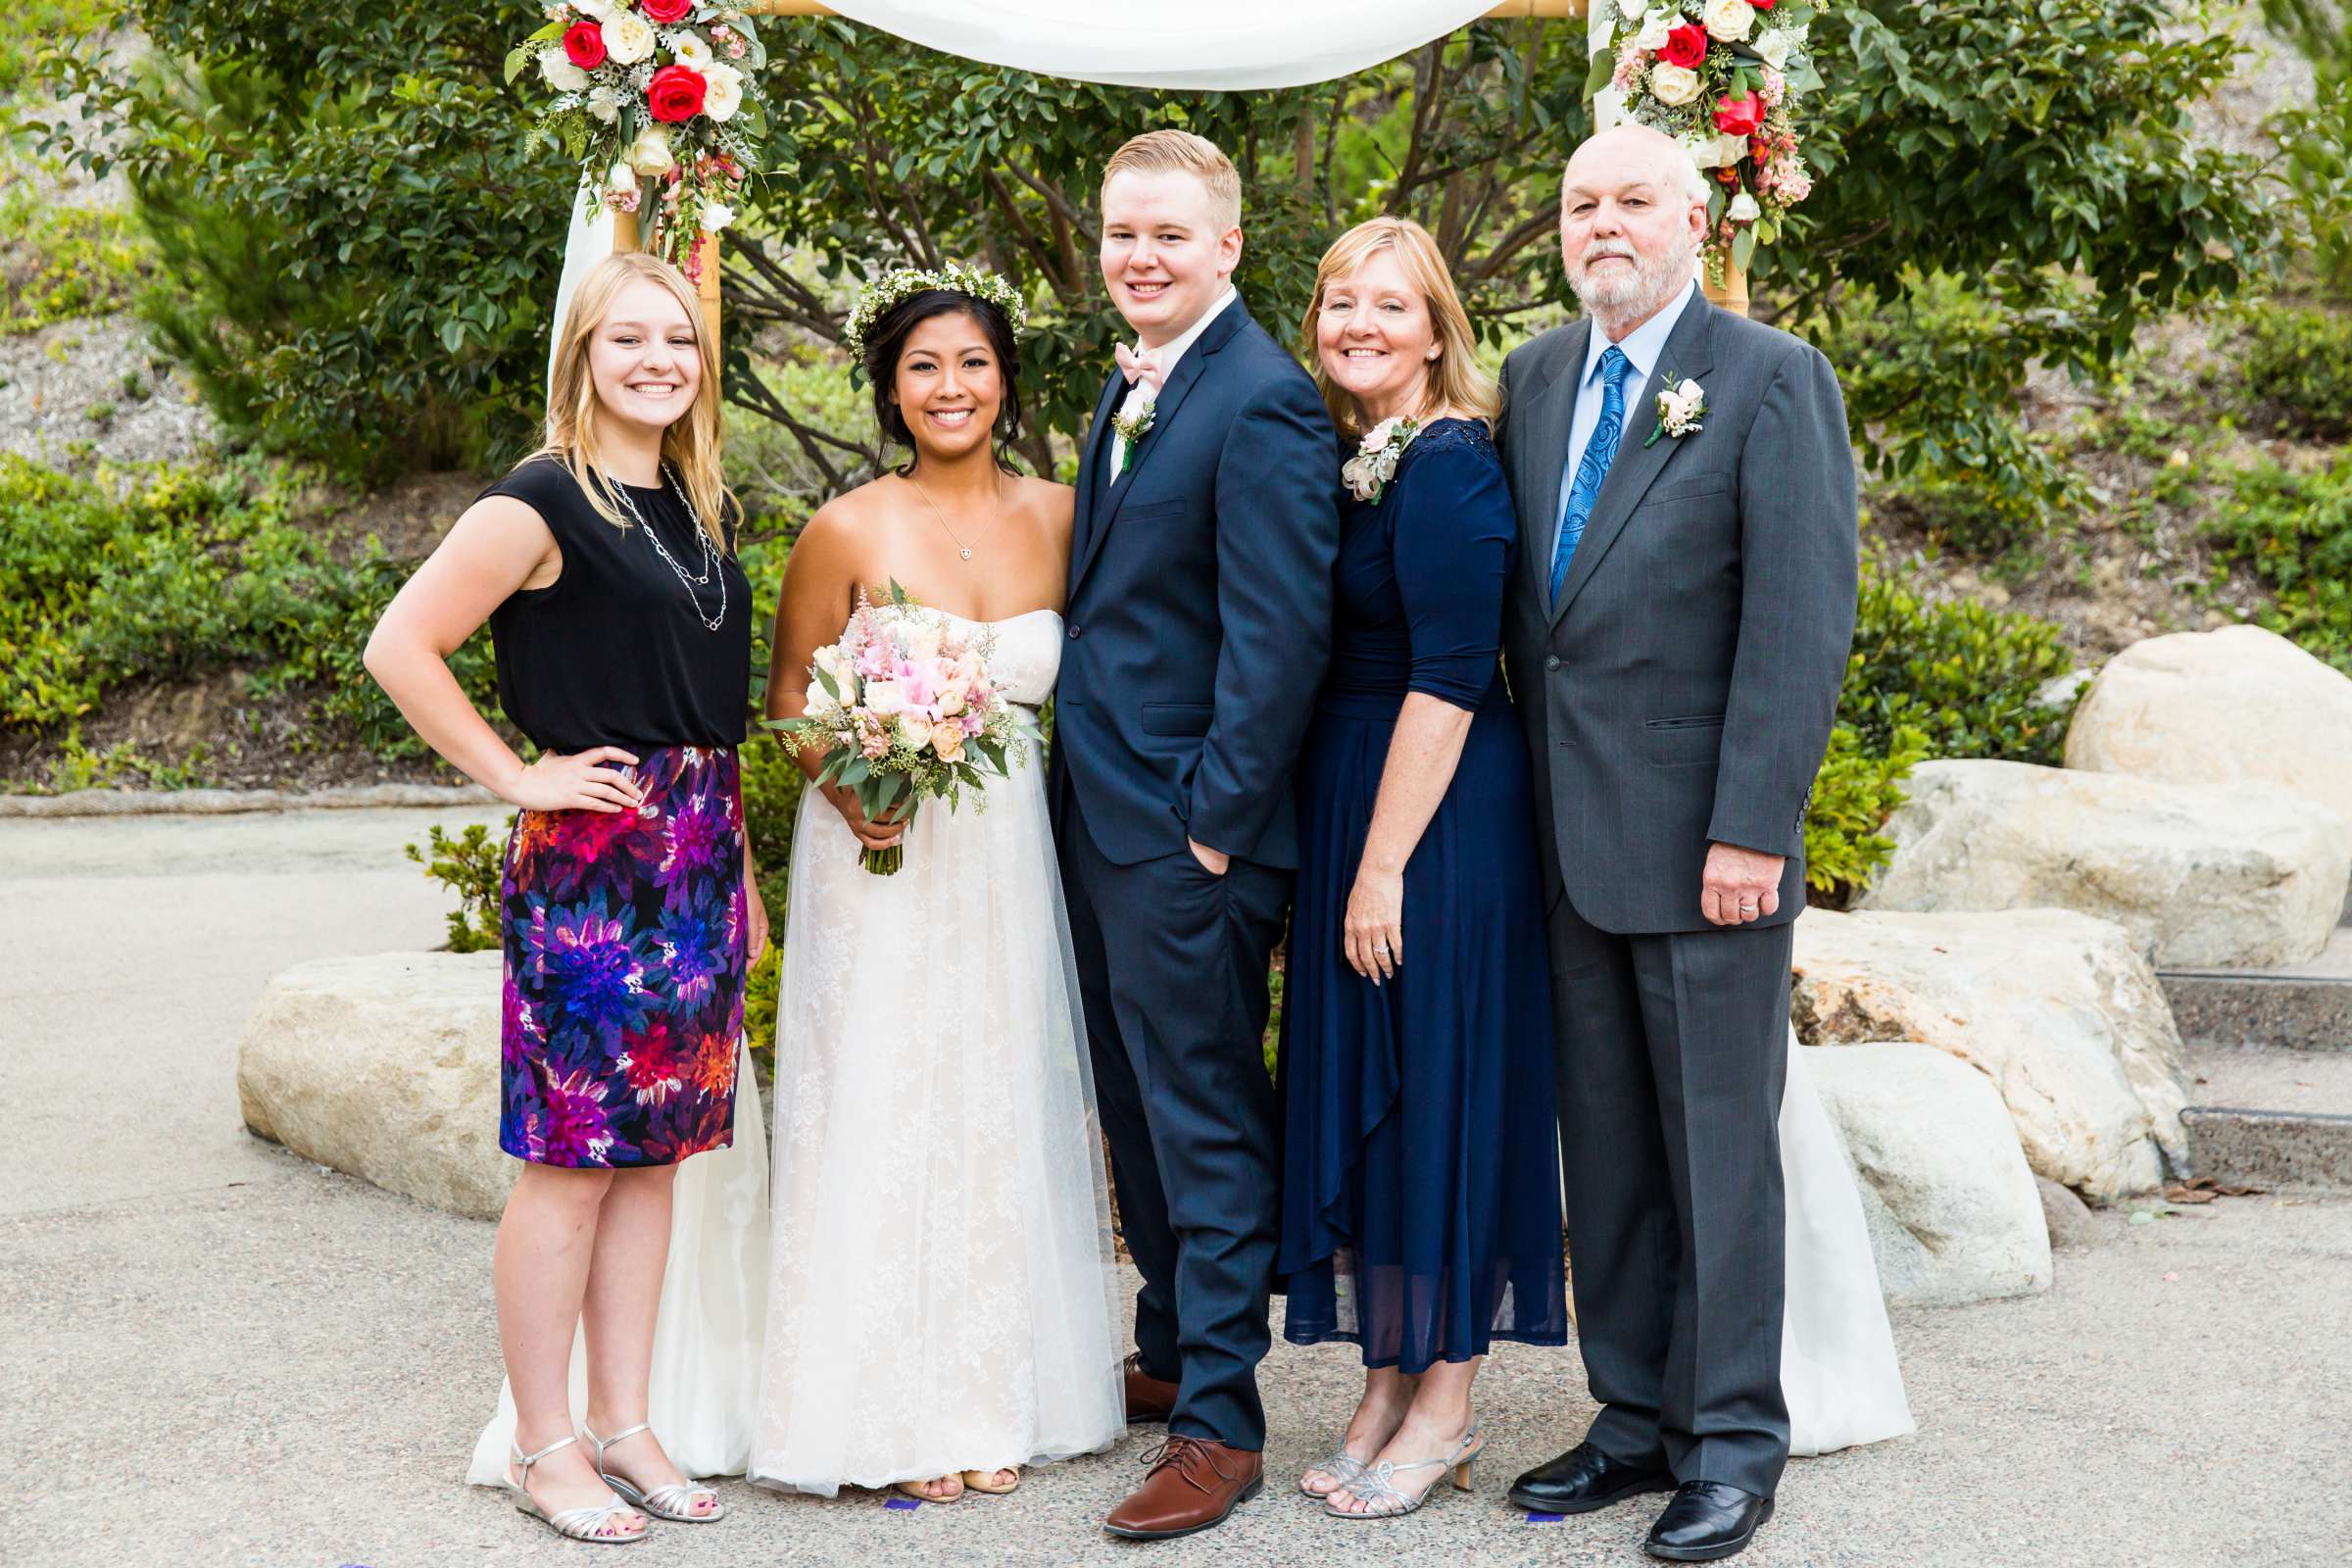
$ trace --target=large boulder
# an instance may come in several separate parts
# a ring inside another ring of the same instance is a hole
[[[2352,819],[2352,680],[2270,630],[2240,624],[2210,632],[2168,635],[2133,644],[2109,662],[2076,710],[2067,738],[2066,763],[2069,768],[2135,774],[2185,783],[2272,783]]]
[[[2127,931],[2114,923],[2068,910],[2038,909],[1990,913],[1806,912],[1796,923],[1792,1021],[1807,1046],[1907,1041],[1937,1047],[1985,1072],[2007,1105],[2031,1168],[2101,1204],[2158,1187],[2168,1171],[2187,1171],[2187,1146],[2180,1118],[2187,1096],[2181,1043],[2155,975]]]
[[[2338,919],[2352,868],[2352,825],[2275,785],[2181,784],[2132,775],[2059,769],[1999,760],[1956,760],[1922,763],[1906,783],[1909,800],[1886,824],[1897,850],[1857,905],[1864,908],[1920,911],[2066,907],[2120,923],[2159,966],[2260,966],[2299,961],[2323,952]]]
[[[1855,1169],[1882,1285],[1891,1304],[1947,1305],[2038,1292],[2052,1283],[2051,1248],[2039,1195],[2003,1099],[1985,1074],[1943,1051],[1913,1043],[1875,1043],[1806,1050],[1807,1067]]]
[[[250,1015],[239,1049],[237,1081],[244,1118],[251,1130],[314,1160],[439,1208],[484,1218],[498,1215],[518,1165],[499,1150],[501,956],[495,951],[475,954],[400,954],[316,960],[274,976]]]

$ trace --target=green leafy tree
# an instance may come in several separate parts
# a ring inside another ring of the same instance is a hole
[[[561,159],[526,144],[521,90],[503,83],[502,61],[521,7],[449,7],[409,0],[358,0],[326,9],[283,0],[130,0],[126,16],[170,52],[146,58],[107,43],[66,53],[57,61],[64,95],[81,95],[88,116],[53,115],[46,139],[100,172],[122,168],[173,283],[147,308],[227,422],[279,449],[323,458],[356,477],[472,460],[526,443],[541,392],[547,317],[562,260],[560,236],[574,179]]]

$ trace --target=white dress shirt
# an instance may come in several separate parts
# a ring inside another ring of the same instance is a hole
[[[1160,384],[1163,388],[1171,380],[1182,358],[1207,327],[1239,295],[1229,282],[1222,295],[1183,333],[1155,351],[1161,370]],[[1156,394],[1141,378],[1129,386],[1116,412],[1118,418],[1131,418],[1139,413],[1146,402],[1156,398]],[[1122,470],[1127,443],[1114,426],[1110,453],[1111,474],[1114,479]]]
[[[1668,338],[1698,290],[1695,280],[1675,300],[1615,344],[1625,354],[1632,368],[1625,381],[1626,408],[1619,451],[1622,456],[1625,441],[1642,421],[1639,416],[1642,394],[1657,366]],[[1583,373],[1573,411],[1568,448],[1562,474],[1553,544],[1556,552],[1578,467],[1599,420],[1602,388],[1601,360],[1610,343],[1596,324],[1591,334]],[[1542,565],[1548,582],[1551,559],[1548,554]]]

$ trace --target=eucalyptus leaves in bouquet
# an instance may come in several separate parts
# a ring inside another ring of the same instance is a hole
[[[545,9],[546,24],[508,55],[505,77],[511,84],[536,62],[540,77],[556,94],[540,113],[537,134],[560,145],[582,166],[583,203],[634,214],[650,213],[643,245],[700,280],[700,236],[722,230],[735,217],[742,182],[757,167],[766,124],[764,101],[754,76],[767,58],[752,21],[733,7],[680,0],[564,0]]]

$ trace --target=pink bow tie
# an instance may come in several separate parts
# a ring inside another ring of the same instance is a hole
[[[1163,372],[1159,358],[1159,351],[1152,349],[1131,350],[1125,343],[1116,345],[1116,357],[1118,368],[1131,386],[1140,381],[1147,382],[1154,395],[1161,388]]]

